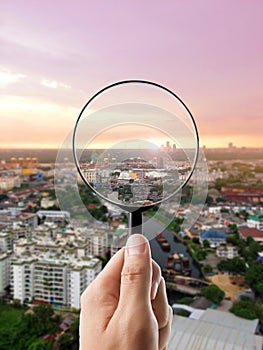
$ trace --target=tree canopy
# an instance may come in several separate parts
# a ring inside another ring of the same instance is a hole
[[[258,262],[257,263],[251,264],[251,265],[247,270],[245,274],[245,278],[246,280],[253,289],[262,297],[263,297],[263,264]]]
[[[231,312],[237,316],[240,317],[251,320],[258,318],[262,321],[263,321],[263,309],[260,307],[261,306],[251,299],[247,297],[243,297],[240,301],[235,302],[231,308],[230,311]]]
[[[240,274],[244,274],[246,270],[246,265],[244,260],[238,257],[233,257],[235,258],[224,260],[222,260],[219,264],[218,262],[217,268],[221,271],[226,271],[234,275]]]
[[[213,284],[206,286],[201,289],[201,296],[203,296],[212,301],[213,303],[218,304],[223,300],[225,296],[225,292],[223,291],[217,286]]]

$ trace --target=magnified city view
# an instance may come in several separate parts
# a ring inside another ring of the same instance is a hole
[[[154,149],[119,149],[97,150],[84,150],[80,158],[79,169],[85,181],[99,194],[108,200],[120,205],[124,205],[128,208],[137,207],[148,206],[166,199],[177,192],[189,178],[194,166],[194,158],[196,150],[187,150],[177,149],[175,144],[171,145],[168,140],[167,143],[160,148]],[[191,153],[190,160],[187,156]]]

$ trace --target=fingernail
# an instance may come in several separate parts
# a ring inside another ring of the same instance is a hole
[[[132,234],[128,239],[126,244],[128,255],[137,255],[145,253],[146,247],[146,242],[144,237],[140,234]]]
[[[151,294],[151,300],[154,300],[156,296],[158,288],[158,284],[155,280],[152,285]]]

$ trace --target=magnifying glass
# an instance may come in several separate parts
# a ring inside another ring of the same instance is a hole
[[[143,233],[143,212],[168,200],[180,191],[189,181],[194,171],[197,162],[199,150],[199,138],[196,123],[190,111],[182,100],[173,92],[167,88],[157,83],[143,80],[125,80],[106,86],[89,99],[81,111],[74,126],[72,143],[73,149],[73,157],[79,174],[84,183],[98,196],[110,204],[117,206],[128,213],[129,234],[138,233]]]

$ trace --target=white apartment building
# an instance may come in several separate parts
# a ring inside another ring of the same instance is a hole
[[[55,305],[72,307],[80,309],[80,296],[87,286],[91,283],[101,270],[102,265],[99,259],[90,257],[82,260],[79,259],[75,260],[69,256],[51,257],[49,253],[45,255],[29,257],[16,257],[12,262],[12,274],[11,284],[14,299],[20,300],[21,303],[28,302],[32,302],[33,300],[51,303]]]
[[[53,303],[59,305],[67,305],[67,266],[66,262],[61,259],[55,259],[42,257],[36,261],[34,268],[34,283],[33,294],[34,300],[36,300]]]
[[[34,280],[34,267],[35,259],[32,257],[25,257],[20,259],[12,259],[11,268],[11,277],[10,281],[12,294],[14,299],[20,301],[21,303],[32,300],[33,296]]]
[[[12,245],[13,247],[12,240],[12,234],[9,232],[4,231],[0,232],[0,251],[3,251],[12,250]]]
[[[96,183],[97,179],[97,173],[95,169],[84,169],[84,175],[88,182],[91,183]]]
[[[10,252],[0,252],[0,296],[6,295],[5,294],[5,290],[10,284],[10,268],[11,262],[12,252],[8,251]]]
[[[14,256],[12,260],[11,269],[11,290],[14,299],[20,300],[21,303],[27,302],[40,301],[62,306],[80,308],[80,296],[87,286],[91,283],[101,270],[102,266],[101,261],[97,258],[90,257],[90,254],[95,255],[106,255],[108,236],[106,229],[95,230],[91,228],[87,229],[74,229],[70,226],[60,228],[54,224],[50,223],[39,226],[28,235],[23,232],[22,238],[16,237],[13,243]]]
[[[105,256],[107,252],[108,246],[108,233],[106,230],[102,229],[97,229],[93,234],[88,237],[88,238],[91,243],[91,254],[95,256]]]
[[[216,255],[221,258],[227,259],[231,259],[237,256],[238,256],[238,249],[234,246],[228,244],[226,245],[221,245],[217,247],[216,251]]]
[[[90,257],[89,259],[75,261],[70,267],[68,274],[68,302],[70,306],[75,308],[80,309],[80,297],[89,284],[94,280],[101,270],[101,262],[99,259]]]

